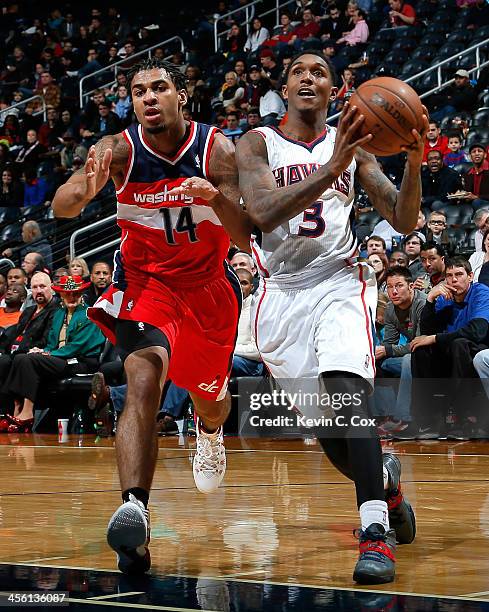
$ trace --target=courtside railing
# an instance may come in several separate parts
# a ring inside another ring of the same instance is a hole
[[[422,93],[419,98],[423,99],[445,88],[454,83],[454,79],[443,80],[442,68],[448,64],[472,53],[475,53],[475,67],[468,69],[469,75],[473,75],[489,64],[489,60],[481,61],[481,49],[487,50],[489,47],[489,38],[449,57],[422,71],[403,80],[407,83],[411,83],[430,74],[436,72],[437,78],[437,85],[429,90]],[[341,113],[337,113],[327,118],[326,123],[329,123],[337,119]]]
[[[103,88],[112,86],[116,81],[117,75],[121,68],[127,70],[128,68],[127,64],[136,58],[144,56],[151,57],[152,53],[156,48],[160,48],[173,42],[179,43],[180,51],[184,53],[184,44],[183,39],[179,36],[174,36],[150,47],[134,54],[115,63],[100,69],[81,78],[79,84],[79,98],[80,108],[83,108],[86,98],[92,94],[94,90],[84,91],[84,86],[86,82],[94,77],[98,77],[98,80],[105,78],[101,75],[113,73],[109,82],[97,86],[96,88]]]

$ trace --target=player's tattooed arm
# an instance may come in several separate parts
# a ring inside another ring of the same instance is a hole
[[[337,175],[326,165],[302,181],[289,186],[277,187],[276,181],[268,163],[267,149],[263,137],[260,133],[247,132],[238,142],[236,149],[236,157],[239,173],[239,185],[245,205],[253,223],[264,232],[269,232],[302,212],[318,199],[328,187],[332,185]]]
[[[104,186],[111,176],[117,184],[121,181],[129,155],[129,148],[121,133],[103,138],[90,148],[85,165],[71,176],[65,184],[59,187],[53,199],[52,207],[56,217],[69,218],[76,217]]]
[[[252,224],[248,214],[241,204],[234,144],[222,134],[217,134],[213,146],[209,163],[209,181],[217,188],[218,192],[209,202],[225,229],[235,244],[241,249],[250,252],[250,239],[252,228]]]
[[[355,155],[357,163],[357,175],[373,206],[383,218],[387,220],[392,227],[404,235],[410,233],[416,225],[421,201],[421,182],[419,169],[410,164],[406,164],[400,190],[398,192],[395,186],[385,175],[373,155],[359,148]]]

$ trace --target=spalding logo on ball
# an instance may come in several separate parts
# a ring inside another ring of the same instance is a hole
[[[361,137],[371,132],[373,139],[361,147],[367,151],[379,156],[393,155],[402,152],[402,146],[415,144],[412,128],[421,131],[423,125],[422,117],[424,112],[421,101],[414,89],[401,80],[389,77],[379,77],[368,81],[359,86],[349,99],[350,105],[357,106],[359,113],[365,116],[360,133]]]

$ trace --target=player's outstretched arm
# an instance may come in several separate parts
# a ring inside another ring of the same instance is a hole
[[[123,173],[129,154],[129,149],[122,135],[106,136],[90,148],[85,165],[71,176],[66,183],[58,188],[52,202],[52,207],[56,217],[69,218],[78,216],[83,209],[105,185],[110,178]]]
[[[287,186],[278,188],[272,172],[269,166],[266,146],[262,135],[257,132],[248,132],[237,142],[236,155],[239,173],[239,184],[246,208],[254,224],[263,231],[269,232],[299,214],[312,205],[349,165],[357,148],[371,139],[371,134],[358,139],[356,135],[364,119],[362,115],[358,115],[356,107],[349,107],[347,102],[337,133],[334,151],[329,162],[300,182]]]
[[[407,158],[400,190],[398,192],[390,180],[385,176],[373,155],[361,149],[357,151],[356,156],[358,177],[370,200],[375,209],[389,222],[391,226],[402,234],[406,234],[412,231],[416,225],[421,202],[421,167],[424,145],[424,139],[428,126],[428,112],[424,106],[425,114],[423,118],[423,128],[419,134],[416,130],[412,131],[415,141],[411,147],[404,147]]]

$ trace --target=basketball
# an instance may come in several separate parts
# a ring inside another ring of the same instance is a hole
[[[386,156],[401,153],[401,146],[414,144],[414,138],[411,132],[413,128],[420,131],[423,125],[422,120],[423,110],[421,101],[414,89],[404,82],[398,79],[389,77],[378,77],[370,80],[360,85],[350,98],[349,103],[358,107],[359,112],[366,116],[359,135],[363,136],[372,133],[373,139],[361,147],[365,150],[379,156]]]

